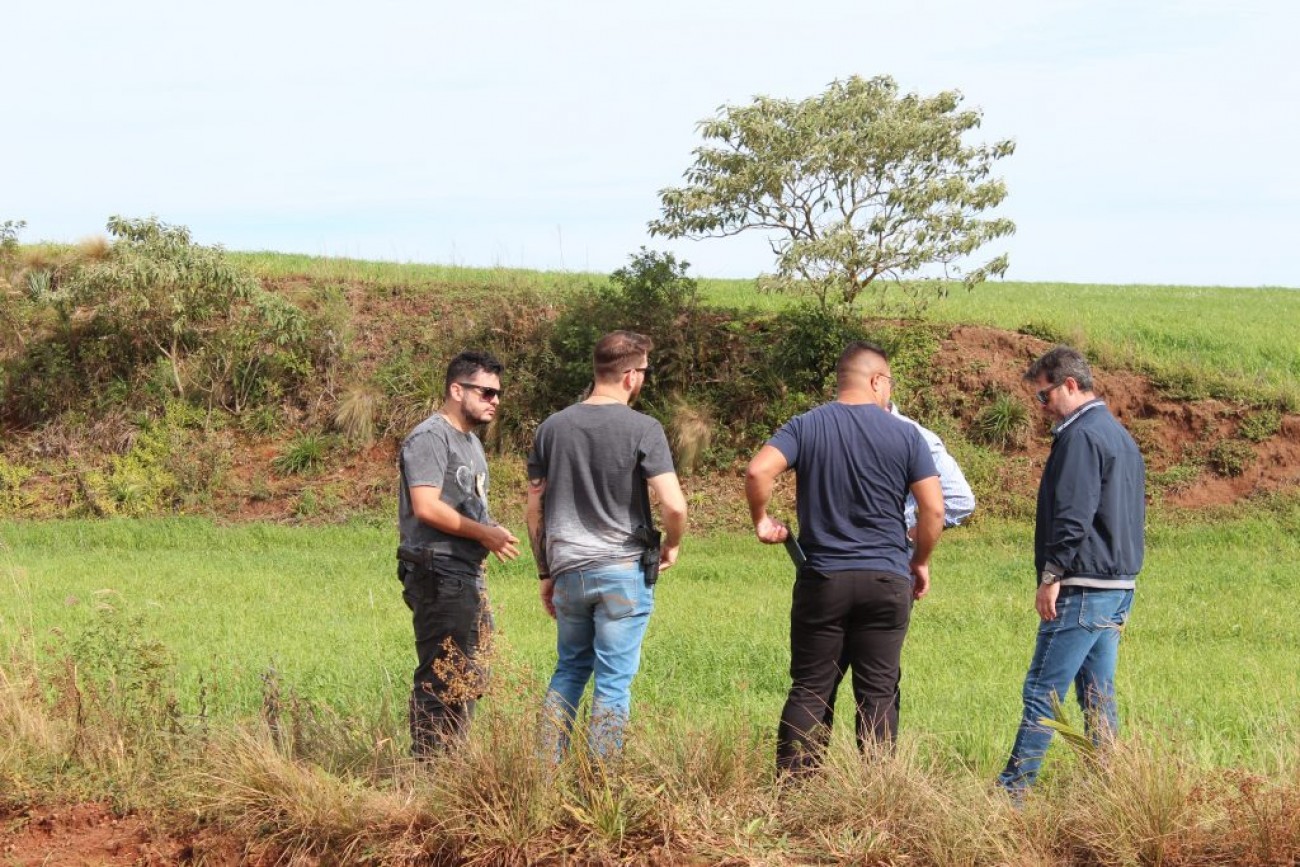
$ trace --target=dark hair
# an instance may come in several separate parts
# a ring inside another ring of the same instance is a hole
[[[452,383],[460,382],[482,371],[499,376],[504,369],[504,365],[489,353],[476,351],[464,351],[455,356],[449,363],[446,372],[444,387],[444,396],[449,396]]]
[[[842,378],[855,366],[859,358],[864,355],[875,355],[884,363],[888,363],[888,354],[883,348],[871,342],[858,340],[850,342],[841,353],[836,366],[836,372],[837,378]]]
[[[1035,381],[1043,375],[1052,386],[1061,384],[1068,378],[1073,378],[1081,391],[1090,392],[1094,387],[1093,378],[1087,361],[1080,352],[1068,346],[1061,345],[1053,348],[1031,363],[1025,372],[1024,379],[1028,381]]]
[[[648,336],[634,332],[619,330],[605,335],[598,340],[593,351],[593,367],[596,380],[607,382],[618,377],[653,349],[653,340]]]

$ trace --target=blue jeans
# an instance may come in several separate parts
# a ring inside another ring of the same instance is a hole
[[[1040,622],[1034,654],[1023,688],[1024,711],[1009,760],[997,781],[1003,788],[1018,793],[1034,783],[1052,736],[1052,730],[1038,723],[1041,718],[1053,718],[1052,701],[1062,702],[1071,682],[1083,713],[1086,729],[1094,744],[1100,745],[1119,730],[1114,681],[1121,629],[1129,614],[1134,591],[1063,587],[1058,598],[1056,620]]]
[[[639,563],[623,563],[561,573],[555,579],[553,599],[557,623],[557,666],[548,686],[546,708],[556,758],[567,749],[578,706],[587,683],[595,675],[589,735],[590,746],[597,755],[606,756],[621,749],[625,724],[629,714],[631,683],[639,667],[642,642],[654,604],[653,588],[645,584],[643,568]]]

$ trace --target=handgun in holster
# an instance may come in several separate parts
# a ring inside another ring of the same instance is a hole
[[[397,549],[398,567],[397,572],[398,580],[404,582],[406,573],[418,573],[422,571],[431,571],[433,564],[433,554],[432,550],[405,545],[399,545]]]
[[[646,546],[640,558],[643,569],[646,586],[654,586],[658,579],[660,567],[660,557],[662,541],[662,532],[652,527],[639,527],[635,536]]]

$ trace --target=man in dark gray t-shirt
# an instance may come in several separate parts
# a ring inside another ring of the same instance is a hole
[[[600,339],[594,351],[595,383],[589,399],[549,416],[539,427],[528,460],[528,529],[539,572],[541,599],[546,610],[557,622],[557,664],[546,699],[555,756],[566,750],[576,711],[588,681],[594,679],[590,734],[591,747],[602,756],[619,749],[629,711],[631,682],[639,666],[641,645],[654,601],[654,568],[667,569],[676,562],[687,511],[663,428],[655,419],[630,409],[648,374],[649,337],[619,330]],[[653,528],[648,488],[659,498],[664,524],[662,540]]]
[[[494,418],[500,398],[502,365],[486,353],[464,352],[452,359],[446,372],[444,401],[439,411],[415,427],[401,446],[398,463],[400,480],[398,505],[399,573],[405,601],[412,612],[417,658],[409,709],[412,754],[423,758],[464,736],[483,685],[483,671],[476,661],[483,633],[491,624],[487,604],[484,561],[490,551],[504,561],[518,556],[517,538],[490,518],[488,507],[488,469],[482,444],[472,430]]]

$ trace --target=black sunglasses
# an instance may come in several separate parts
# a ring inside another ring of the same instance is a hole
[[[462,382],[457,384],[464,388],[476,390],[484,400],[490,401],[495,398],[500,398],[502,394],[502,389]]]
[[[1043,406],[1047,404],[1050,393],[1057,388],[1064,384],[1064,382],[1053,385],[1045,389],[1041,390],[1035,392],[1035,397],[1038,403]]]

